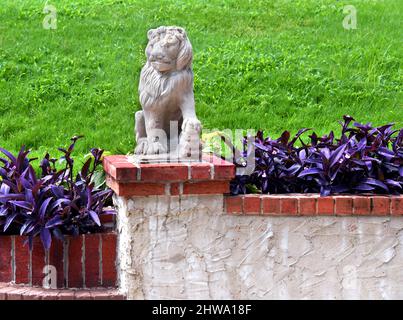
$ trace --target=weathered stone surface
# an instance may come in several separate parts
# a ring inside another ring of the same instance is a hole
[[[403,298],[403,219],[399,217],[326,217],[283,217],[235,215],[223,214],[223,197],[218,195],[192,196],[157,196],[125,198],[116,196],[115,201],[119,209],[118,223],[119,241],[119,277],[121,289],[126,293],[129,299],[334,299],[382,299]]]

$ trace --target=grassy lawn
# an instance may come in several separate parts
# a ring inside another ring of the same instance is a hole
[[[67,144],[70,137],[77,134],[85,135],[86,139],[77,145],[78,153],[86,153],[90,147],[100,147],[114,153],[126,153],[134,149],[134,112],[139,109],[137,87],[140,70],[145,61],[146,30],[161,25],[179,25],[186,29],[194,47],[195,93],[197,112],[205,128],[265,128],[274,137],[286,129],[294,131],[302,127],[310,127],[322,134],[338,127],[337,121],[346,113],[360,121],[381,124],[394,121],[397,127],[403,126],[402,86],[402,27],[403,0],[380,1],[290,0],[266,1],[155,1],[79,0],[48,1],[57,8],[57,30],[46,30],[42,28],[44,1],[29,1],[3,0],[0,9],[0,146],[16,151],[24,144],[41,154]],[[357,7],[358,29],[346,30],[342,27],[343,7],[346,3]]]

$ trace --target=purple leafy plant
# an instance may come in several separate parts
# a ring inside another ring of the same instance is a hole
[[[98,232],[103,229],[100,219],[101,215],[115,214],[114,210],[108,209],[107,204],[111,202],[112,191],[104,188],[97,181],[99,174],[98,168],[102,162],[103,149],[91,149],[91,156],[85,162],[79,171],[75,172],[74,161],[72,154],[75,145],[80,136],[72,137],[72,142],[68,149],[58,148],[64,154],[60,159],[65,165],[59,170],[56,165],[58,159],[51,158],[47,153],[40,163],[40,174],[36,173],[31,163],[32,159],[27,158],[30,151],[22,147],[16,156],[1,147],[0,152],[4,154],[4,158],[0,158],[0,233],[27,235],[31,247],[34,236],[39,236],[46,250],[50,248],[53,236],[63,241],[64,235],[77,235],[83,233]]]
[[[231,183],[231,193],[236,194],[252,192],[256,190],[262,193],[319,193],[324,196],[332,194],[351,193],[401,194],[403,185],[403,129],[393,130],[393,123],[374,128],[371,124],[350,123],[355,120],[349,116],[344,116],[344,121],[340,123],[342,127],[340,137],[336,138],[333,131],[320,138],[313,132],[309,137],[311,143],[304,143],[300,136],[310,129],[302,129],[291,139],[290,134],[287,130],[277,139],[265,138],[262,131],[258,132],[254,140],[254,151],[247,151],[246,136],[243,141],[244,147],[241,157],[245,160],[249,156],[248,152],[254,152],[255,168],[252,174],[247,176],[238,175]],[[242,162],[237,159],[233,159],[236,164]],[[295,145],[298,140],[300,145]]]

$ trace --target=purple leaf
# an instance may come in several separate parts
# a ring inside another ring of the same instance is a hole
[[[385,182],[387,185],[399,188],[400,190],[402,187],[402,186],[400,182],[389,179],[386,179]]]
[[[380,147],[378,150],[378,154],[379,154],[385,157],[389,160],[390,160],[395,156],[393,152],[392,151],[387,149],[388,148]]]
[[[321,148],[320,152],[327,160],[330,159],[331,153],[329,149],[329,148],[326,147],[322,149]]]
[[[271,151],[272,148],[270,148],[260,143],[256,142],[253,144],[258,148],[260,149],[269,152],[267,151]]]
[[[52,199],[51,197],[50,197],[46,199],[42,204],[40,208],[39,213],[40,217],[43,218],[45,216],[47,208],[49,204]]]
[[[374,190],[374,186],[372,186],[368,184],[364,183],[362,183],[358,184],[358,185],[354,187],[354,190],[362,191],[367,192],[365,191],[370,191]]]
[[[284,145],[286,145],[288,143],[290,136],[290,132],[288,131],[284,131],[281,136],[277,141]]]
[[[323,172],[321,169],[317,168],[309,168],[311,169],[306,169],[301,172],[298,176],[299,178],[300,176],[300,178],[308,175],[312,175],[319,174]]]
[[[33,186],[32,191],[32,192],[34,196],[35,197],[42,186],[44,182],[43,180],[40,180]]]
[[[322,186],[320,190],[321,190],[320,193],[321,196],[329,196],[331,192],[331,188],[328,186]]]
[[[26,201],[11,201],[9,202],[16,206],[31,212],[33,209],[32,204]]]
[[[95,211],[91,210],[89,210],[89,214],[94,222],[99,226],[101,226],[101,223],[98,215]]]
[[[27,189],[25,191],[25,198],[28,203],[32,204],[34,203],[34,199],[32,191],[33,190]]]
[[[52,239],[51,237],[51,233],[50,233],[49,229],[45,228],[42,228],[40,233],[40,237],[43,244],[44,248],[48,250],[50,248]]]
[[[51,190],[54,195],[58,198],[62,198],[64,195],[63,191],[64,191],[63,187],[59,186],[53,186],[55,185],[51,186]]]
[[[63,224],[63,221],[59,215],[58,215],[54,217],[47,222],[45,226],[47,228],[51,228],[55,226]]]
[[[359,143],[358,143],[356,147],[357,147],[357,151],[361,151],[365,148],[367,144],[367,140],[365,136],[364,138],[361,139]]]
[[[13,192],[16,193],[20,192],[20,191],[17,187],[16,183],[14,183],[8,180],[4,180],[3,179],[2,184],[4,184],[8,185]]]
[[[34,185],[37,183],[37,179],[35,171],[32,166],[30,166],[28,167],[28,171],[29,177],[28,177],[31,181],[33,186]]]
[[[81,173],[81,178],[82,176],[85,180],[85,177],[87,177],[88,172],[90,165],[92,161],[92,160],[90,157],[85,163],[82,168]]]
[[[7,156],[12,162],[13,163],[15,164],[16,162],[16,158],[8,151],[2,148],[0,148],[0,152],[1,152]]]
[[[49,210],[49,212],[51,212],[56,208],[62,204],[64,204],[69,205],[71,202],[71,200],[64,198],[60,199],[58,199],[52,203],[52,205],[48,208]]]
[[[7,216],[8,214],[8,208],[5,206],[0,206],[0,217]]]
[[[10,188],[6,183],[5,185],[4,183],[0,185],[0,195],[3,194],[3,195],[7,195],[9,193],[10,189]]]
[[[379,180],[371,178],[367,178],[363,180],[362,179],[362,183],[364,183],[376,186],[381,188],[388,192],[389,192],[389,190],[387,186],[382,182]]]
[[[330,164],[331,168],[333,166],[342,159],[344,153],[347,146],[347,144],[344,144],[340,146],[331,154],[329,161],[330,159]]]
[[[300,129],[294,137],[289,143],[288,146],[293,146],[294,144],[301,135],[306,132],[312,129],[306,128],[302,128],[304,129]]]
[[[87,200],[87,209],[91,208],[93,200],[92,197],[92,188],[90,184],[86,189],[87,197],[86,196]]]
[[[26,230],[27,232],[27,230],[33,222],[32,220],[27,220],[21,228],[20,231],[20,235],[23,235]]]
[[[3,230],[5,232],[9,227],[16,217],[17,217],[18,213],[15,213],[11,214],[11,215],[7,217]]]

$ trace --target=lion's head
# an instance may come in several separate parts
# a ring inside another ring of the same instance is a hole
[[[162,26],[158,28],[149,30],[147,35],[149,41],[145,51],[148,61],[155,70],[162,73],[174,71],[179,71],[185,69],[190,68],[192,60],[192,47],[190,42],[187,37],[185,30],[179,27],[168,27]]]

